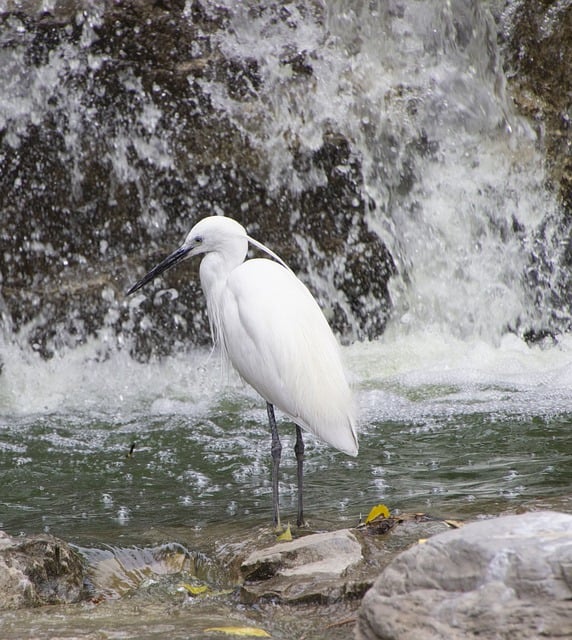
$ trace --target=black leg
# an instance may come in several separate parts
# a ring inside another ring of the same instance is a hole
[[[303,505],[303,471],[304,449],[304,444],[302,436],[302,429],[296,424],[296,433],[295,454],[297,462],[298,497],[298,513],[297,526],[304,526]]]
[[[276,528],[280,530],[279,499],[279,494],[278,479],[281,454],[282,447],[279,438],[276,423],[273,404],[267,402],[267,411],[272,439],[271,445],[272,465],[272,490],[273,512],[273,521]]]

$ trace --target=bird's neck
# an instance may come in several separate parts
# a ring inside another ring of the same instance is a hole
[[[219,297],[221,290],[225,287],[228,276],[233,269],[244,260],[231,260],[226,256],[218,252],[208,252],[202,259],[200,266],[200,280],[203,291],[208,301]]]
[[[201,286],[206,297],[207,307],[213,341],[220,344],[224,351],[224,343],[220,321],[220,317],[221,297],[226,286],[228,277],[232,270],[242,263],[244,257],[241,258],[229,259],[229,256],[216,252],[210,252],[205,255],[202,260],[200,266],[200,276]]]

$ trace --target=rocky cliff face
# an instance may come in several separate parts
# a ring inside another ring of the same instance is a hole
[[[208,326],[194,264],[170,274],[142,299],[125,300],[124,291],[145,270],[178,245],[192,224],[205,215],[225,213],[247,225],[249,232],[279,253],[314,291],[336,331],[345,339],[371,338],[382,334],[391,308],[388,282],[397,267],[383,239],[369,227],[368,210],[377,205],[366,200],[361,159],[333,122],[310,146],[285,127],[281,139],[290,161],[289,173],[277,181],[269,168],[268,157],[253,134],[273,104],[265,88],[266,77],[256,58],[236,54],[219,35],[230,28],[228,10],[216,3],[130,0],[102,3],[62,0],[46,13],[41,2],[10,1],[0,17],[4,84],[13,99],[0,110],[0,197],[2,268],[0,307],[7,332],[47,356],[97,335],[110,344],[126,344],[140,356],[167,352],[189,341],[208,341]],[[570,175],[570,82],[568,70],[571,10],[546,3],[510,2],[497,14],[510,83],[517,107],[542,128],[555,188],[559,189],[567,217],[572,203]],[[311,1],[250,8],[252,20],[267,12],[268,23],[293,34],[323,22],[325,7]],[[310,93],[314,82],[313,51],[299,48],[284,44],[275,62],[286,84]],[[393,185],[388,177],[389,198],[400,198],[411,186],[406,162]],[[230,118],[217,96],[223,94],[241,118]],[[430,143],[420,138],[415,147],[419,153],[430,153]]]
[[[234,58],[218,49],[216,34],[227,26],[226,11],[208,3],[160,2],[105,3],[97,13],[80,2],[57,3],[53,13],[42,13],[31,3],[17,3],[21,8],[1,15],[5,57],[14,66],[26,65],[22,89],[24,112],[3,119],[0,191],[4,261],[2,291],[6,318],[45,356],[98,332],[135,336],[133,348],[139,354],[168,351],[183,341],[205,342],[209,335],[195,265],[171,274],[158,287],[174,289],[155,300],[151,291],[144,302],[124,301],[124,290],[148,267],[179,244],[194,222],[206,215],[225,213],[241,221],[253,236],[265,241],[305,278],[311,270],[317,270],[341,292],[332,303],[325,290],[310,284],[321,302],[329,306],[330,319],[339,334],[373,337],[382,333],[388,309],[387,280],[393,269],[392,259],[379,237],[370,231],[364,219],[359,160],[352,156],[347,141],[332,129],[311,153],[291,142],[292,153],[301,171],[321,174],[320,184],[293,191],[267,186],[267,159],[212,101],[204,87],[215,78],[242,109],[256,111],[261,78],[253,60]],[[285,53],[281,63],[293,82],[311,83],[311,62]],[[275,19],[289,20],[287,7]]]

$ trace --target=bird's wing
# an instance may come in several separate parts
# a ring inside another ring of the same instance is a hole
[[[264,398],[288,415],[298,424],[334,446],[353,455],[357,453],[353,402],[340,359],[338,344],[318,305],[306,287],[289,271],[267,259],[248,260],[231,272],[222,296],[220,306],[221,327],[224,337],[224,346],[233,365],[243,379],[256,389]]]

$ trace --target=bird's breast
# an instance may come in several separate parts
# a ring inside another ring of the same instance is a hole
[[[306,287],[290,272],[276,263],[265,259],[248,260],[229,274],[217,304],[222,342],[232,364],[244,380],[260,393],[263,398],[276,406],[299,424],[335,446],[351,452],[356,447],[353,431],[353,403],[340,358],[338,344],[318,305]],[[348,433],[340,437],[342,427]]]

